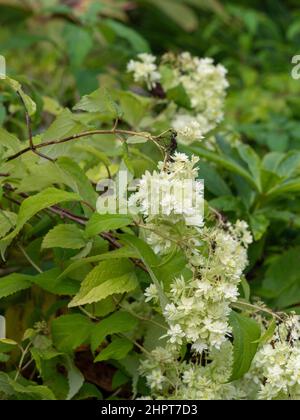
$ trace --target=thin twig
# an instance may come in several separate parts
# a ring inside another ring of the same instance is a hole
[[[52,206],[44,210],[58,215],[62,218],[65,218],[73,221],[83,226],[85,226],[88,220],[89,219],[83,216],[79,216],[74,214],[68,210],[57,206]],[[115,248],[121,248],[122,246],[112,234],[108,232],[103,232],[99,235],[108,242]],[[143,262],[137,259],[131,258],[131,261],[138,267],[147,273],[148,271]],[[5,193],[4,194],[5,198],[18,205],[22,204],[21,202],[10,197]],[[10,185],[6,184],[5,187],[8,190],[13,192],[14,190]],[[18,194],[22,196],[28,197],[27,194],[22,194]]]
[[[242,310],[248,308],[248,310],[254,309],[257,312],[265,312],[281,321],[283,320],[281,316],[271,310],[270,309],[255,305],[245,302],[239,300],[238,302],[232,303],[232,307]]]
[[[113,128],[111,129],[99,130],[95,130],[87,131],[79,133],[57,140],[53,140],[45,142],[35,145],[27,147],[21,150],[13,155],[9,156],[6,160],[6,162],[13,160],[30,151],[35,151],[38,149],[53,145],[58,145],[64,143],[81,138],[90,136],[99,135],[108,135],[121,134],[133,136],[138,136],[143,137],[148,140],[158,140],[161,136],[161,135],[153,137],[150,135],[142,132],[138,132],[129,130],[117,129]]]
[[[21,244],[17,244],[18,247],[21,251],[24,256],[27,260],[32,266],[33,268],[34,266],[35,270],[39,272],[40,274],[44,272],[35,264],[35,263],[31,258],[26,251],[22,246]]]

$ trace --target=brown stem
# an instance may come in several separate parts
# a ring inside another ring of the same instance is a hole
[[[106,135],[104,134],[110,135],[119,134],[132,135],[137,135],[145,137],[146,139],[150,139],[151,137],[142,133],[139,133],[134,131],[118,129],[112,128],[114,129],[99,130],[95,130],[87,131],[76,134],[63,138],[59,140],[53,140],[38,144],[37,145],[29,146],[10,156],[6,160],[6,162],[13,160],[30,151],[35,151],[38,149],[53,145],[57,145],[81,138],[90,136],[99,135]]]
[[[74,214],[68,210],[55,205],[45,209],[45,210],[60,216],[61,218],[65,218],[73,221],[83,226],[85,226],[88,220],[85,216],[79,216]],[[115,248],[121,248],[122,246],[113,235],[109,232],[103,232],[99,235],[108,242]],[[132,258],[133,263],[138,267],[142,269],[143,271],[148,272],[148,271],[143,262],[137,259]],[[21,205],[21,202],[11,197],[4,193],[5,198],[18,205]],[[7,184],[3,187],[9,191],[14,191],[14,188]],[[27,194],[20,193],[20,196],[27,198]]]

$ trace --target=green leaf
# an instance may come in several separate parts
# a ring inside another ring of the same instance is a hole
[[[102,394],[95,385],[87,382],[85,383],[84,383],[80,390],[76,395],[74,399],[77,400],[87,400],[92,398],[96,398],[98,400],[102,400],[103,398]]]
[[[66,400],[71,400],[80,390],[83,385],[84,381],[84,377],[80,371],[75,365],[73,361],[70,357],[67,357],[66,360],[67,373],[69,388],[68,394]]]
[[[224,180],[220,175],[216,169],[210,164],[206,162],[201,162],[199,167],[198,178],[205,180],[205,188],[215,195],[218,196],[231,196],[232,198],[231,192],[229,188]]]
[[[27,111],[30,116],[33,116],[36,112],[36,105],[34,101],[23,91],[21,84],[17,81],[8,77],[4,78],[6,79],[3,79],[5,83],[13,89],[16,93],[20,95],[25,105]]]
[[[136,52],[137,53],[146,52],[150,52],[150,47],[148,42],[137,31],[127,26],[126,26],[120,22],[115,20],[106,19],[105,21],[105,25],[109,26],[115,33],[117,35],[121,38],[127,40]]]
[[[132,349],[133,345],[128,339],[124,338],[117,338],[105,348],[105,349],[101,351],[99,355],[95,358],[94,363],[98,362],[111,359],[115,360],[119,360],[124,358]]]
[[[124,119],[130,126],[134,127],[138,127],[141,121],[149,110],[151,105],[152,101],[151,99],[140,96],[128,91],[117,91],[116,94],[120,102],[123,114],[122,119]]]
[[[69,353],[71,352],[82,344],[86,343],[89,339],[93,326],[90,320],[85,316],[78,314],[71,314],[69,315],[63,315],[58,318],[53,320],[51,324],[51,330],[54,346],[60,351]]]
[[[66,269],[66,270],[58,277],[63,278],[68,274],[73,271],[81,267],[83,266],[81,265],[89,264],[101,261],[106,260],[121,258],[138,258],[139,254],[131,248],[127,246],[124,246],[124,247],[102,254],[88,257],[80,259],[80,260],[70,264]]]
[[[34,276],[28,276],[28,278],[32,283],[49,292],[58,295],[74,295],[78,292],[79,288],[79,282],[75,280],[67,279],[61,279],[59,276],[61,272],[59,268],[53,268],[42,273]]]
[[[46,208],[54,205],[61,202],[76,201],[80,201],[80,198],[78,194],[68,192],[54,188],[49,188],[41,192],[24,200],[21,204],[17,220],[16,228],[7,236],[1,240],[9,243],[20,231],[28,220],[40,211]]]
[[[115,230],[126,226],[132,223],[132,219],[129,215],[113,214],[104,214],[94,213],[90,220],[88,222],[86,226],[86,233],[88,237],[92,237],[97,235],[102,232],[106,231]]]
[[[260,176],[261,166],[261,162],[259,157],[255,152],[249,145],[242,144],[237,148],[240,156],[248,166],[249,170],[253,176],[254,179],[256,183],[258,190],[261,191],[261,180]]]
[[[86,244],[86,240],[84,235],[84,231],[79,228],[75,225],[71,224],[61,224],[56,226],[51,230],[47,234],[44,238],[42,245],[43,248],[55,248],[55,247],[71,249],[79,249],[83,248]]]
[[[276,320],[277,319],[273,318],[265,332],[263,333],[259,339],[254,342],[257,343],[262,346],[263,345],[268,343],[273,337],[274,333],[276,329]]]
[[[172,88],[167,91],[167,98],[170,100],[175,102],[178,106],[183,107],[189,109],[191,108],[191,105],[190,98],[186,92],[182,84],[180,84]]]
[[[159,278],[159,274],[156,267],[160,264],[160,260],[153,251],[151,247],[142,240],[133,235],[125,234],[121,236],[121,241],[127,245],[129,245],[138,253],[139,257],[143,262],[147,268],[150,276],[158,291],[160,302],[162,310],[168,302],[168,300],[161,286],[161,282]]]
[[[5,128],[0,127],[0,145],[5,147],[6,148],[11,150],[11,153],[15,153],[19,151],[21,148],[21,144],[19,140],[15,136],[4,129]]]
[[[0,209],[0,238],[4,237],[11,229],[15,227],[17,220],[17,215],[14,213],[9,211],[5,211]]]
[[[263,214],[258,214],[253,213],[255,214],[249,216],[251,229],[255,240],[256,241],[260,240],[266,232],[270,223],[270,220]]]
[[[250,368],[253,359],[256,353],[258,345],[257,341],[260,337],[261,332],[260,327],[255,321],[249,318],[232,311],[229,317],[230,324],[232,328],[234,340],[233,343],[233,366],[230,381],[236,380],[242,377]]]
[[[120,111],[118,106],[113,100],[110,94],[106,88],[100,88],[90,94],[83,96],[79,102],[79,103],[74,106],[73,110],[79,110],[88,112],[92,112],[105,113],[113,116],[114,117],[120,116]]]
[[[1,299],[17,292],[23,290],[27,289],[31,287],[30,276],[29,276],[22,274],[16,273],[14,273],[7,276],[0,278],[0,299]]]
[[[132,331],[136,327],[138,323],[137,319],[130,314],[124,311],[118,311],[109,316],[98,323],[95,327],[92,333],[91,338],[91,345],[92,351],[95,351],[100,344],[102,343],[106,336],[118,333],[123,333],[128,331]]]
[[[42,137],[42,143],[55,140],[59,140],[65,137],[71,136],[80,132],[87,128],[83,125],[69,109],[64,109],[57,117],[50,126],[44,133]],[[54,159],[60,156],[65,156],[69,155],[70,150],[73,146],[76,141],[72,142],[67,142],[60,144],[56,144],[48,146],[43,148],[43,153],[48,156]]]
[[[59,157],[57,164],[64,172],[68,174],[68,175],[72,181],[68,184],[73,191],[79,194],[82,199],[94,207],[98,196],[85,173],[79,165],[71,159],[67,157]],[[91,210],[85,206],[85,210],[88,210],[85,215],[90,216]]]
[[[276,186],[272,188],[267,192],[267,196],[270,200],[271,197],[273,199],[288,193],[299,193],[300,191],[300,179],[299,177],[294,179],[283,182]]]
[[[180,27],[186,31],[191,31],[195,30],[198,26],[198,18],[194,11],[190,8],[181,2],[177,2],[173,0],[163,0],[165,1],[157,0],[151,0],[151,3],[163,11],[166,15],[177,23]]]
[[[209,151],[204,148],[199,146],[195,146],[191,147],[181,145],[180,148],[184,151],[186,150],[215,163],[235,174],[239,175],[247,181],[255,190],[260,191],[259,188],[252,175],[238,163],[234,160],[232,158],[219,155],[217,153]]]
[[[133,265],[130,261],[123,259],[118,260],[111,260],[102,262],[91,271],[83,281],[79,292],[69,304],[69,307],[73,307],[97,302],[113,294],[126,293],[134,290],[137,286],[137,281]]]
[[[3,372],[0,372],[0,391],[9,396],[13,396],[14,399],[21,400],[25,399],[28,400],[54,400],[56,399],[52,391],[46,386],[36,385],[32,385],[32,382],[26,381],[26,385],[17,382],[11,379],[9,375]]]
[[[66,52],[69,57],[71,62],[71,66],[77,68],[81,66],[85,58],[92,48],[93,44],[93,40],[91,36],[87,30],[82,27],[78,25],[68,23],[65,25],[64,32],[64,39],[66,43]]]
[[[267,293],[267,297],[275,299],[274,306],[281,308],[287,307],[297,303],[300,295],[300,285],[299,287],[300,274],[298,269],[298,265],[300,253],[300,247],[294,247],[284,252],[272,261],[267,270],[262,285]]]

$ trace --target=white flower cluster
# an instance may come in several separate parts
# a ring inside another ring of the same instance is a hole
[[[156,58],[148,54],[140,54],[137,60],[132,60],[128,63],[127,70],[133,73],[134,80],[137,82],[146,83],[148,89],[154,88],[159,81],[168,97],[168,91],[183,88],[187,99],[186,101],[178,101],[180,105],[175,106],[173,114],[171,117],[173,127],[178,133],[178,140],[184,144],[188,145],[203,138],[203,136],[212,130],[222,121],[225,96],[229,84],[226,77],[227,70],[221,64],[215,65],[213,59],[209,58],[200,58],[192,56],[189,52],[185,52],[178,55],[170,53],[164,55],[158,67],[155,63]]]
[[[227,341],[218,352],[212,352],[211,356],[213,361],[209,364],[205,366],[200,363],[195,363],[184,361],[182,362],[178,361],[178,354],[174,353],[172,349],[159,347],[152,351],[150,357],[142,362],[140,370],[145,377],[148,385],[151,390],[151,395],[158,399],[200,400],[212,400],[221,399],[228,400],[237,399],[239,396],[234,385],[226,383],[230,377],[232,362],[232,350],[230,342]]]
[[[198,160],[194,157],[188,158],[185,154],[175,153],[171,160],[165,163],[159,163],[159,172],[146,173],[140,183],[138,192],[132,198],[143,216],[145,223],[144,235],[146,240],[153,248],[156,253],[163,254],[168,253],[174,242],[186,255],[191,276],[188,280],[182,277],[173,279],[170,292],[166,294],[169,302],[164,309],[164,315],[169,327],[167,334],[170,344],[179,347],[184,343],[192,344],[192,349],[200,354],[203,350],[219,349],[226,340],[231,331],[228,322],[228,316],[231,310],[229,305],[236,300],[238,295],[238,286],[243,271],[247,264],[246,246],[252,241],[246,222],[238,221],[235,225],[227,224],[223,228],[215,227],[209,228],[203,227],[203,215],[198,205],[203,204],[203,185],[196,180],[197,170],[194,166]],[[197,198],[198,206],[186,205],[187,201],[179,202],[178,198],[184,193],[177,186],[177,182],[192,178],[194,187],[192,191]],[[154,181],[156,187],[163,186],[164,192],[161,196],[155,189],[162,211],[158,216],[150,213],[151,201],[149,195],[149,183]],[[146,291],[146,300],[158,302],[158,294],[155,286],[151,285]],[[171,193],[166,193],[166,187],[171,188]],[[176,187],[172,189],[173,181]]]
[[[287,318],[283,323],[278,326],[271,343],[265,344],[257,353],[253,362],[252,368],[247,376],[257,385],[258,398],[263,400],[286,399],[300,399],[300,343],[299,339],[300,335],[300,316],[292,315]]]
[[[218,228],[205,228],[200,236],[201,249],[205,249],[209,253],[205,256],[201,255],[200,250],[194,248],[187,253],[190,267],[193,273],[193,278],[186,282],[183,278],[175,279],[171,286],[171,290],[168,295],[169,301],[164,310],[165,317],[170,327],[168,334],[170,343],[180,345],[184,342],[191,343],[194,351],[200,353],[204,350],[219,349],[231,332],[228,322],[228,316],[231,310],[230,304],[238,299],[238,286],[243,271],[247,264],[247,253],[244,245],[236,234],[237,226],[230,226],[230,233]]]
[[[203,139],[203,137],[206,131],[203,128],[204,124],[202,124],[191,115],[185,114],[177,114],[174,119],[172,123],[172,127],[176,130],[178,140],[182,143],[188,145],[195,141]]]
[[[183,110],[179,110],[173,121],[173,127],[178,130],[179,140],[185,144],[189,144],[194,141],[199,140],[207,133],[216,127],[223,119],[223,115],[224,101],[227,89],[229,85],[226,76],[227,71],[221,64],[215,65],[211,58],[203,58],[193,57],[190,53],[186,52],[179,55],[175,60],[171,58],[171,62],[175,68],[174,72],[176,80],[183,86],[190,99],[192,111],[188,112]],[[165,60],[168,64],[168,59],[169,55],[166,55]]]
[[[132,212],[137,212],[143,215],[146,223],[145,229],[149,230],[149,235],[147,239],[157,253],[170,248],[171,242],[164,238],[163,232],[168,236],[170,232],[166,229],[160,230],[160,225],[168,224],[172,226],[181,222],[185,225],[200,227],[203,225],[203,182],[196,180],[198,172],[195,166],[199,159],[193,156],[190,160],[186,154],[179,153],[175,153],[169,162],[160,162],[158,165],[158,170],[151,173],[147,171],[142,177],[139,183],[137,192],[130,197],[129,202],[129,207]],[[154,232],[158,229],[159,235]]]
[[[130,60],[127,66],[127,71],[133,73],[134,81],[142,83],[146,83],[148,89],[152,89],[157,83],[160,79],[160,74],[158,71],[157,65],[155,63],[156,57],[150,54],[144,53],[138,54],[138,60]]]

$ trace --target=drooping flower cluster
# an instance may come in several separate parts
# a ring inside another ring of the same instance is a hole
[[[178,55],[170,53],[163,56],[159,65],[155,66],[155,57],[145,54],[140,54],[137,61],[131,60],[128,65],[128,71],[133,73],[134,79],[137,82],[146,83],[148,89],[152,89],[158,82],[168,97],[172,98],[176,105],[173,109],[171,118],[173,127],[178,133],[178,140],[184,144],[188,145],[203,138],[206,134],[212,130],[222,121],[223,117],[224,100],[226,95],[226,90],[229,85],[226,76],[227,70],[220,64],[215,65],[213,59],[193,57],[188,51]]]
[[[150,54],[144,53],[138,54],[138,60],[130,60],[127,66],[127,71],[133,73],[134,81],[141,83],[146,83],[148,89],[152,89],[160,79],[161,77],[156,64],[155,65],[156,57]]]
[[[243,394],[239,392],[233,384],[227,383],[230,376],[232,363],[232,344],[228,341],[224,343],[219,351],[211,351],[210,360],[205,360],[208,355],[203,355],[196,362],[180,361],[178,355],[168,348],[158,347],[152,351],[150,357],[143,361],[140,368],[141,373],[145,376],[148,385],[151,391],[152,398],[161,399],[198,400],[213,400],[220,399],[229,400],[242,398]]]
[[[170,342],[181,346],[183,342],[192,344],[192,349],[200,354],[203,350],[219,349],[231,332],[228,322],[228,317],[231,310],[230,304],[238,299],[238,286],[243,271],[247,264],[247,256],[246,249],[239,239],[236,233],[236,227],[230,225],[227,232],[218,227],[210,228],[204,228],[202,232],[197,235],[200,246],[186,251],[189,265],[193,274],[191,278],[186,281],[182,278],[176,278],[171,285],[171,290],[168,294],[169,302],[166,306],[164,312],[165,317],[170,327],[168,334]]]
[[[193,57],[190,53],[185,52],[177,56],[170,54],[166,54],[163,58],[163,64],[172,68],[174,88],[177,85],[182,85],[189,98],[192,111],[188,112],[183,109],[179,109],[173,121],[173,127],[178,130],[180,140],[184,143],[189,144],[196,140],[200,140],[202,136],[215,128],[218,123],[222,121],[223,117],[223,109],[226,90],[229,85],[226,76],[227,71],[221,64],[214,65],[213,59]],[[186,135],[187,132],[193,132],[196,136]],[[184,129],[180,128],[184,125]]]
[[[142,218],[144,223],[142,230],[145,239],[159,256],[169,253],[173,247],[180,249],[187,259],[187,271],[183,275],[175,277],[169,288],[164,291],[168,303],[164,306],[162,313],[168,326],[166,333],[167,344],[165,356],[171,358],[170,368],[158,366],[151,358],[142,365],[149,385],[156,391],[168,389],[173,380],[177,381],[176,388],[183,398],[208,398],[229,392],[228,396],[232,397],[232,386],[225,387],[217,379],[208,386],[213,370],[215,356],[230,344],[228,339],[231,331],[228,321],[231,303],[238,299],[238,286],[242,273],[247,264],[247,245],[253,241],[246,222],[239,221],[234,225],[227,223],[220,226],[203,227],[203,185],[196,180],[198,171],[195,165],[199,159],[176,152],[168,162],[161,162],[158,166],[159,171],[152,174],[146,172],[139,185],[138,190],[131,198]],[[179,352],[183,345],[190,345],[191,354],[201,358],[204,352],[214,361],[208,364],[209,368],[201,365],[176,362]],[[145,300],[159,307],[159,294],[156,285],[152,284],[145,290]],[[198,200],[178,202],[178,197],[185,196],[186,179],[192,180],[194,184],[189,193],[193,192]],[[153,180],[157,188],[155,197],[159,197],[157,207],[160,211],[155,214],[151,213],[150,185]],[[160,195],[158,186],[169,187],[182,180],[182,192],[178,186]],[[174,362],[178,365],[176,369],[179,373],[172,379],[174,372]],[[188,380],[188,371],[195,381]],[[201,203],[201,206],[191,206],[194,202]],[[172,365],[173,375],[169,372]],[[154,360],[157,355],[154,350]],[[162,348],[158,352],[162,355]],[[194,383],[190,387],[186,384]]]
[[[251,382],[256,385],[258,399],[266,400],[283,399],[300,399],[300,317],[295,315],[291,315],[279,325],[277,327],[274,335],[270,342],[264,345],[256,354],[250,371],[246,376],[245,381]]]
[[[202,218],[188,225],[190,212],[174,212],[178,204],[174,196],[167,197],[167,201],[173,203],[170,212],[153,215],[149,212],[149,198],[145,191],[147,184],[153,177],[158,183],[187,178],[197,179],[196,159],[177,152],[169,162],[159,163],[159,171],[154,174],[147,173],[140,185],[134,199],[144,223],[142,231],[146,240],[158,255],[172,254],[172,246],[181,249],[187,261],[186,270],[180,275],[175,277],[168,287],[162,284],[162,290],[158,290],[157,285],[151,284],[145,291],[145,301],[154,306],[156,312],[160,312],[166,325],[166,330],[161,336],[162,344],[157,346],[141,363],[140,372],[145,376],[150,392],[150,398],[164,399],[300,399],[300,317],[295,315],[286,316],[277,324],[275,334],[264,345],[260,344],[249,371],[243,378],[229,383],[232,369],[233,349],[230,338],[232,333],[229,321],[231,306],[237,299],[239,294],[238,287],[247,263],[247,247],[253,241],[246,222],[239,220],[234,224],[227,222],[209,223],[204,227]],[[257,322],[266,330],[270,321],[256,313]],[[163,291],[167,302],[162,306],[160,295]],[[254,306],[264,312],[264,305]],[[198,193],[203,199],[203,191],[199,188]]]
[[[200,227],[203,225],[203,182],[196,179],[198,172],[195,166],[200,158],[193,156],[190,161],[188,156],[184,154],[176,152],[169,162],[159,162],[158,167],[158,171],[151,173],[147,171],[142,177],[139,183],[137,192],[130,197],[129,206],[132,211],[136,211],[143,215],[146,224],[145,228],[151,231],[167,221],[169,226],[173,227],[178,224],[182,223],[189,226]],[[155,248],[155,239],[157,236],[150,235],[149,243]],[[162,252],[158,244],[157,252]],[[160,238],[163,237],[160,230]],[[166,234],[170,233],[167,229]]]

